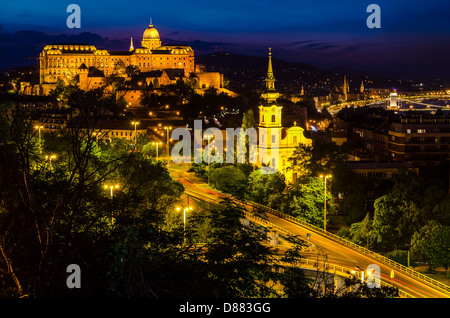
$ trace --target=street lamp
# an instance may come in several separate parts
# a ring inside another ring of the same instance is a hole
[[[96,138],[96,153],[97,157],[99,157],[99,153],[98,142],[98,133],[94,132],[93,134]]]
[[[45,157],[48,161],[49,159],[50,169],[52,169],[52,160],[56,159],[56,155],[52,155],[48,156],[48,155]]]
[[[118,189],[119,187],[119,185],[117,184],[113,185],[105,185],[104,188],[106,189],[110,189],[110,194],[112,200],[113,198],[113,191],[114,189]]]
[[[39,152],[41,155],[41,129],[45,128],[43,126],[39,126],[37,125],[33,128],[38,129],[39,143],[38,141]]]
[[[210,152],[208,152],[208,163],[207,161],[208,165],[208,185],[210,182],[210,175],[209,177],[210,173],[209,174],[210,170]],[[203,136],[206,137],[208,141],[208,146],[212,137],[212,135],[207,135]]]
[[[140,123],[136,121],[132,121],[131,124],[134,125],[135,135],[135,148],[137,144],[137,131],[136,133],[137,129],[136,126]]]
[[[319,175],[321,176],[319,177],[324,179],[324,231],[326,231],[326,201],[327,183],[327,179],[328,179],[332,177],[331,175]]]
[[[156,145],[156,159],[158,162],[158,146],[162,143],[160,142],[154,142],[151,144]]]
[[[193,207],[189,206],[190,207],[183,208],[183,215],[184,229],[184,233],[186,230],[186,211],[192,211],[193,209]],[[180,212],[182,208],[177,206],[176,211]]]
[[[172,130],[172,127],[164,126],[164,129],[166,129],[167,135],[166,149],[167,153],[168,161],[169,163],[169,156],[170,158],[169,153],[169,130]]]

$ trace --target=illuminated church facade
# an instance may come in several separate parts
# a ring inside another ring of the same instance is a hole
[[[142,72],[171,69],[184,70],[184,76],[188,77],[194,70],[194,51],[190,46],[180,45],[161,45],[161,41],[158,30],[151,23],[144,32],[140,47],[135,48],[132,37],[131,40],[129,51],[110,51],[103,49],[97,49],[95,46],[87,44],[51,44],[45,46],[39,57],[39,71],[40,84],[44,93],[55,87],[59,79],[67,83],[71,81],[76,75],[83,74],[90,68],[95,68],[106,77],[117,72],[117,66],[136,66]]]
[[[258,159],[257,163],[260,165],[264,164],[269,167],[274,168],[285,176],[287,182],[294,182],[297,177],[296,172],[290,168],[290,163],[288,159],[293,155],[296,147],[300,144],[311,145],[312,141],[304,136],[304,129],[298,126],[295,121],[293,127],[282,127],[282,111],[283,107],[276,102],[279,94],[275,89],[275,79],[273,71],[270,48],[269,50],[269,58],[267,75],[265,80],[266,84],[266,90],[261,96],[264,101],[259,107],[259,128]]]

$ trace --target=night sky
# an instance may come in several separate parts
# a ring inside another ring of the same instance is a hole
[[[169,0],[153,1],[145,0],[109,1],[77,0],[67,1],[3,1],[0,5],[0,25],[2,29],[0,37],[0,69],[14,66],[30,64],[29,56],[36,56],[45,44],[53,42],[85,42],[109,49],[127,50],[132,36],[136,47],[140,45],[142,34],[152,18],[164,44],[171,42],[182,42],[193,45],[197,55],[211,53],[217,48],[228,52],[262,56],[267,55],[267,48],[271,46],[275,57],[291,62],[308,63],[324,69],[335,67],[344,67],[365,70],[389,70],[443,76],[450,74],[450,4],[449,0],[387,1],[383,0],[365,1],[358,0],[344,1],[328,0],[306,1],[235,0],[221,1],[189,0]],[[69,29],[66,25],[67,14],[66,9],[71,2],[81,6],[81,29]],[[365,23],[370,13],[365,12],[370,3],[377,3],[381,8],[381,29],[369,29]]]

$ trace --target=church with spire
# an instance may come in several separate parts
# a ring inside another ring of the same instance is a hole
[[[39,56],[40,84],[44,94],[55,87],[58,81],[62,80],[66,83],[70,82],[78,75],[83,74],[83,79],[87,69],[90,77],[94,71],[99,77],[106,77],[117,72],[119,67],[135,66],[142,72],[146,72],[173,69],[184,72],[184,76],[187,77],[195,71],[194,58],[194,51],[190,46],[182,45],[162,45],[158,30],[154,27],[151,19],[149,26],[144,30],[140,47],[135,47],[136,44],[131,37],[129,50],[115,51],[97,48],[93,45],[88,44],[70,43],[58,43],[46,45]]]
[[[291,169],[289,159],[292,155],[299,144],[305,144],[310,145],[313,141],[304,136],[304,129],[298,126],[295,121],[293,127],[283,127],[282,122],[282,111],[283,107],[276,102],[280,95],[275,88],[275,79],[273,70],[271,49],[269,48],[268,72],[265,81],[266,89],[261,95],[263,101],[259,108],[259,140],[257,154],[258,152],[258,165],[263,164],[276,170],[285,175],[287,182],[294,182],[297,177],[296,172]]]

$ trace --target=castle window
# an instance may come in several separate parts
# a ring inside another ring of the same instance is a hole
[[[272,123],[275,122],[276,118],[275,115],[272,115],[271,118]]]
[[[297,144],[297,136],[294,136],[293,139],[293,144]]]

